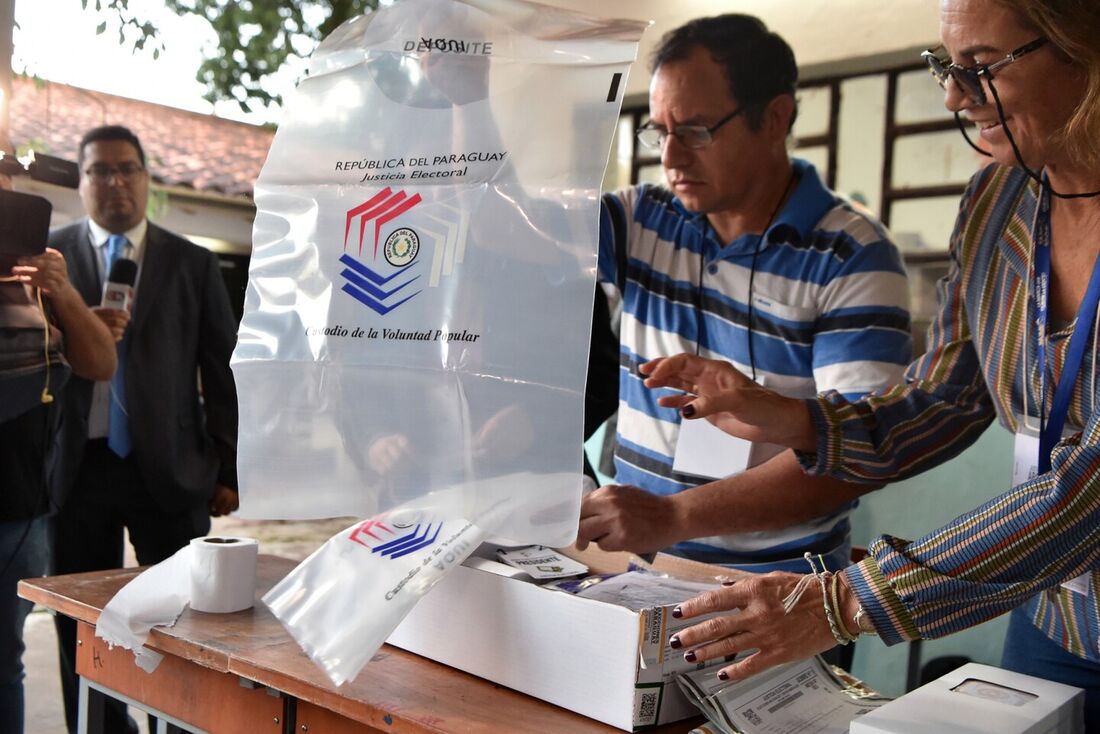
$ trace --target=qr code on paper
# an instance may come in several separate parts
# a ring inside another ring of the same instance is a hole
[[[745,719],[754,725],[758,726],[762,724],[762,721],[759,715],[751,708],[746,708],[742,713]]]
[[[641,690],[636,692],[636,702],[634,722],[635,726],[647,725],[656,723],[658,710],[660,692],[658,688],[654,690]]]

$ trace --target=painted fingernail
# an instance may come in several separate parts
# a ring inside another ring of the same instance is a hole
[[[674,618],[681,618],[683,615],[680,605],[673,608],[671,613]]]
[[[670,647],[674,649],[678,649],[683,645],[677,636],[672,636],[669,640]]]
[[[696,655],[695,651],[689,651],[684,654],[684,658],[686,662],[692,663],[696,662]]]
[[[717,677],[721,680],[725,681],[729,679],[729,675],[724,671],[720,671],[717,675]]]
[[[694,415],[696,411],[694,404],[689,404],[684,406],[681,410],[681,414],[685,417],[690,417]]]

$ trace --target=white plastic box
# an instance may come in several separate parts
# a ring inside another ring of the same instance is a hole
[[[493,549],[483,546],[468,564],[458,567],[431,590],[388,639],[389,643],[627,731],[643,726],[673,722],[701,714],[672,680],[672,674],[698,669],[666,644],[672,633],[695,622],[672,619],[670,607],[658,607],[639,613],[626,608],[544,588],[516,578],[517,570],[490,560]],[[659,554],[652,568],[683,578],[714,582],[725,570]],[[629,556],[590,550],[582,554],[569,552],[597,572],[625,571]]]
[[[1084,690],[1077,688],[985,665],[970,663],[853,721],[849,734],[927,734],[931,732],[949,732],[960,734],[1078,734],[1084,731]]]

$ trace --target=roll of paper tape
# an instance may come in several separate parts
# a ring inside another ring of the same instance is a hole
[[[196,538],[191,541],[191,608],[197,611],[215,613],[230,613],[253,607],[256,585],[256,567],[258,544],[255,539],[225,536]]]

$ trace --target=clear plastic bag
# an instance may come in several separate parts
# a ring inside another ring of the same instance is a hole
[[[264,596],[263,601],[337,686],[354,677],[418,601],[448,572],[464,561],[492,533],[492,529],[506,526],[525,528],[524,535],[541,535],[542,527],[576,523],[577,505],[571,500],[532,515],[523,499],[526,491],[548,490],[568,480],[567,476],[520,474],[477,483],[477,502],[470,502],[473,487],[459,486],[441,491],[355,524],[330,539]]]
[[[596,257],[599,191],[628,69],[644,24],[631,21],[603,21],[517,0],[403,0],[346,23],[321,44],[281,123],[256,187],[257,213],[249,285],[233,365],[241,405],[238,459],[243,517],[296,518],[375,514],[435,490],[519,472],[577,473],[560,491],[579,494],[583,395]],[[529,539],[559,546],[567,536]]]
[[[321,44],[288,107],[256,186],[257,212],[245,312],[232,362],[240,404],[238,463],[242,516],[265,518],[302,518],[347,515],[428,517],[443,528],[434,542],[491,535],[557,547],[575,539],[581,489],[583,397],[596,262],[599,192],[628,70],[645,23],[606,21],[520,0],[401,0],[343,25]],[[269,605],[335,681],[353,676],[439,574],[419,570],[388,600],[384,596],[414,569],[434,569],[431,556],[386,556],[351,540],[354,526],[330,541],[269,594]]]

